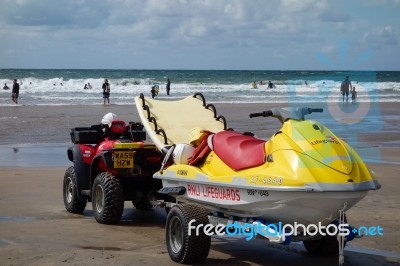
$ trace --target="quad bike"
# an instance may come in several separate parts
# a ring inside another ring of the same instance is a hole
[[[63,197],[66,210],[72,213],[83,213],[88,202],[92,202],[95,219],[101,224],[114,224],[119,222],[122,216],[124,207],[124,201],[132,201],[136,209],[145,210],[152,208],[151,200],[163,200],[167,195],[158,195],[157,190],[161,188],[161,180],[153,179],[152,175],[159,169],[162,161],[162,155],[153,144],[144,143],[146,134],[141,123],[130,122],[127,126],[124,121],[116,120],[115,114],[109,113],[103,117],[101,124],[88,127],[77,127],[72,129],[70,134],[73,145],[68,148],[67,155],[73,165],[66,170],[63,182]]]

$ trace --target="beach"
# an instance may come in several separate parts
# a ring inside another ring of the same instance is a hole
[[[96,265],[157,264],[172,265],[165,246],[164,233],[165,213],[160,208],[147,213],[134,210],[129,202],[125,202],[124,221],[115,226],[97,224],[89,205],[83,216],[71,214],[65,211],[62,196],[62,181],[68,161],[44,163],[40,166],[30,165],[11,167],[6,165],[11,156],[4,151],[1,156],[0,179],[0,265],[58,265],[64,263],[68,265]],[[378,103],[367,108],[377,108],[376,115],[352,124],[345,119],[335,123],[327,111],[321,119],[328,123],[331,130],[351,143],[357,152],[366,157],[367,164],[376,174],[382,188],[377,191],[370,191],[367,196],[347,213],[348,222],[354,226],[379,226],[383,228],[383,236],[367,236],[350,242],[345,255],[352,265],[395,265],[400,263],[400,224],[400,195],[399,191],[400,141],[398,134],[400,127],[399,111],[400,103]],[[99,124],[103,115],[109,112],[117,114],[119,119],[126,121],[140,122],[134,104],[103,106],[99,105],[41,106],[14,106],[0,107],[0,148],[14,154],[11,148],[23,145],[33,145],[50,144],[63,147],[70,144],[70,128]],[[279,254],[272,258],[273,265],[304,265],[304,260],[310,265],[336,265],[337,259],[330,260],[325,258],[311,259],[302,247],[286,248],[276,248],[269,244],[262,243],[262,250],[253,243],[246,246],[246,241],[218,239],[213,238],[210,255],[206,265],[252,265],[263,264],[263,256],[267,253],[275,252]],[[265,120],[248,118],[249,113],[262,111],[275,107],[284,107],[284,104],[236,103],[238,104],[215,103],[218,113],[225,116],[229,126],[241,132],[250,131],[262,138],[267,138],[280,129],[280,122],[272,117]],[[348,116],[355,119],[360,115],[356,112],[350,112],[354,106],[348,109]],[[44,148],[39,157],[46,161],[51,154],[47,154]],[[371,249],[379,251],[370,253],[361,259],[359,254]],[[355,140],[353,127],[360,129]],[[313,114],[310,118],[318,120],[318,114]],[[232,242],[244,243],[236,246]],[[363,252],[356,250],[362,248]]]

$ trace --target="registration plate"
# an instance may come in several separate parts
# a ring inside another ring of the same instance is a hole
[[[133,168],[134,162],[134,152],[130,151],[114,151],[114,168]]]

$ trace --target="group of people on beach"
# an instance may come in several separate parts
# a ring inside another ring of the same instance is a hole
[[[89,83],[88,83],[84,85],[84,89],[92,89],[92,85]]]
[[[348,97],[351,92],[351,97],[352,103],[356,103],[357,93],[356,89],[355,91],[355,86],[352,86],[349,76],[346,76],[345,80],[341,83],[341,87],[342,101],[344,102],[346,95],[346,102],[348,102]],[[268,87],[269,89],[276,88],[275,84],[273,84],[270,80],[268,83]],[[257,89],[257,85],[256,81],[253,81],[252,85],[253,89]],[[261,80],[259,83],[259,85],[264,85],[267,83],[265,83]],[[305,86],[309,87],[308,86],[308,82],[306,81],[304,81]]]
[[[110,85],[108,81],[108,79],[105,79],[102,86],[103,94],[103,105],[109,105],[110,103]],[[157,96],[159,92],[159,86],[156,84],[152,84],[151,91],[150,90],[152,98],[156,98],[154,97]],[[167,78],[166,89],[167,96],[168,95],[170,95],[170,89],[171,83],[169,78]],[[91,89],[92,88],[89,82],[87,87],[86,83],[85,86],[86,89]]]
[[[342,95],[342,102],[344,103],[346,95],[346,102],[348,102],[348,97],[351,92],[351,96],[352,104],[356,102],[357,95],[357,91],[355,90],[355,86],[352,85],[348,75],[345,79],[341,84],[340,90]],[[103,105],[110,105],[110,85],[108,79],[104,79],[102,87],[103,93]],[[17,83],[17,79],[13,79],[12,96],[12,101],[16,104],[18,104],[19,91],[20,87],[19,83]],[[159,91],[159,86],[156,84],[152,84],[151,91],[151,95],[153,99],[158,95]],[[167,95],[170,95],[170,87],[171,83],[169,78],[167,78],[166,91]],[[84,89],[92,89],[92,85],[89,83],[85,84]],[[268,88],[275,88],[275,86],[270,80],[268,83]],[[2,89],[7,90],[11,89],[7,86],[7,82]],[[253,88],[258,88],[256,83],[254,80],[253,84]],[[259,85],[264,85],[263,81],[260,81]],[[305,80],[305,85],[308,86],[308,84]]]
[[[159,85],[157,84],[152,84],[150,92],[151,92],[151,95],[153,99],[158,95],[159,91]],[[169,78],[167,78],[166,89],[167,96],[168,95],[170,95],[170,85],[171,83]]]
[[[271,89],[276,88],[275,84],[270,81],[269,81],[267,85],[267,88]],[[257,85],[256,81],[253,81],[252,85],[253,89],[257,89]],[[259,85],[266,85],[266,84],[262,79],[260,82],[259,80]]]

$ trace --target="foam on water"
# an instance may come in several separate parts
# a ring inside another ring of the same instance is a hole
[[[0,84],[7,83],[9,87],[13,87],[10,76],[23,75],[17,80],[20,84],[20,97],[19,102],[24,105],[102,105],[102,89],[103,77],[108,77],[111,87],[111,104],[133,104],[133,98],[141,93],[150,96],[150,89],[152,84],[158,84],[160,88],[159,99],[179,99],[198,92],[203,93],[209,102],[230,103],[257,103],[274,102],[278,103],[291,102],[331,102],[340,101],[340,84],[345,72],[282,71],[167,71],[161,70],[157,71],[97,70],[0,70]],[[400,102],[400,72],[393,72],[389,75],[355,72],[352,84],[358,92],[358,102]],[[10,98],[11,90],[0,90],[0,106],[8,106],[13,105]],[[254,79],[258,83],[260,79],[267,83],[266,75],[272,76],[271,80],[277,86],[272,89],[268,89],[267,85],[257,85],[258,89],[253,89],[251,83]],[[171,95],[167,97],[165,88],[167,75],[172,78]],[[92,89],[83,90],[86,83],[92,84]],[[307,79],[308,86],[304,85]]]

